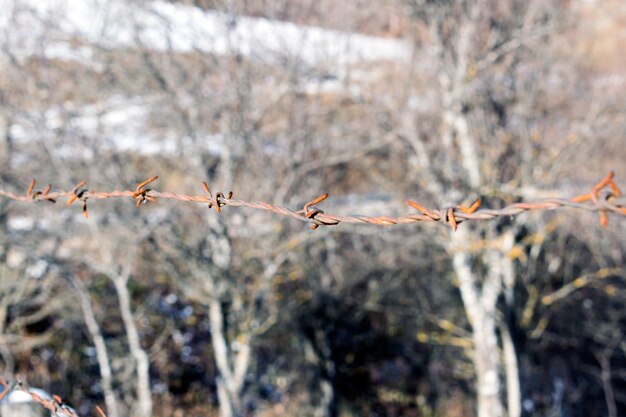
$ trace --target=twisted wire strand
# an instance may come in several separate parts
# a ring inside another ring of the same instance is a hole
[[[543,211],[570,208],[600,213],[600,221],[603,226],[608,225],[607,212],[626,217],[626,198],[622,197],[621,191],[614,181],[614,173],[610,172],[604,179],[594,186],[591,192],[571,198],[551,198],[511,204],[499,209],[487,208],[478,208],[481,203],[477,200],[470,208],[459,205],[448,205],[441,208],[430,210],[412,201],[407,201],[408,205],[414,208],[419,212],[393,217],[389,216],[342,215],[326,213],[314,205],[327,199],[329,195],[325,194],[306,204],[302,209],[296,210],[271,204],[266,202],[252,202],[232,198],[232,192],[225,196],[222,192],[212,193],[207,184],[203,182],[204,195],[192,195],[153,190],[146,187],[159,177],[154,176],[138,185],[135,190],[93,191],[85,189],[86,181],[82,181],[71,191],[51,191],[50,185],[43,191],[34,191],[35,181],[31,181],[26,194],[18,194],[0,189],[0,196],[24,203],[32,203],[40,201],[56,202],[59,198],[68,198],[68,206],[75,201],[82,201],[84,216],[88,218],[87,201],[92,200],[115,198],[135,198],[137,206],[160,199],[170,199],[190,203],[208,204],[208,208],[215,208],[219,213],[224,206],[239,207],[273,212],[279,215],[286,216],[308,223],[314,229],[320,226],[330,226],[342,223],[357,224],[367,224],[381,226],[410,224],[417,222],[436,222],[450,226],[455,230],[459,224],[465,221],[492,220],[499,217],[515,216],[526,211]]]
[[[1,377],[0,378],[0,400],[1,400],[13,391],[21,391],[30,396],[32,400],[51,412],[51,415],[58,416],[79,417],[76,411],[66,403],[65,403],[61,397],[55,394],[50,394],[38,389],[32,389],[20,381],[18,380],[10,380],[8,381]],[[102,409],[98,406],[96,406],[96,411],[100,417],[106,417],[106,415]]]
[[[82,181],[71,191],[51,191],[50,184],[42,191],[34,191],[35,180],[31,181],[26,194],[18,194],[0,189],[0,196],[12,200],[25,203],[33,203],[44,201],[55,203],[57,199],[68,198],[68,206],[78,200],[82,203],[84,216],[88,218],[87,201],[92,200],[115,198],[133,198],[137,206],[160,199],[171,199],[184,202],[208,204],[208,208],[214,208],[219,212],[223,206],[240,207],[268,211],[309,223],[311,228],[336,225],[341,223],[360,224],[368,224],[380,226],[408,224],[418,222],[436,222],[450,226],[455,230],[459,224],[465,221],[492,220],[499,217],[514,216],[524,212],[553,210],[568,208],[600,213],[600,224],[608,226],[607,212],[626,217],[626,199],[613,179],[615,174],[611,171],[604,179],[594,186],[591,192],[571,198],[550,198],[527,202],[514,203],[499,209],[484,208],[478,209],[480,202],[476,201],[470,208],[460,205],[450,205],[430,210],[412,201],[407,201],[408,205],[416,209],[419,213],[408,214],[395,217],[385,216],[339,215],[325,213],[315,206],[329,197],[325,194],[305,204],[302,209],[294,210],[264,202],[251,202],[232,198],[232,192],[225,196],[222,192],[212,193],[206,183],[202,183],[206,195],[193,195],[156,191],[145,187],[159,177],[155,176],[139,184],[134,190],[90,191],[85,188],[86,181]],[[61,411],[69,416],[76,416],[75,411],[64,403],[59,396],[53,395],[48,398],[43,398],[17,381],[7,381],[0,377],[0,400],[14,389],[19,389],[29,394],[35,402],[54,413]],[[105,412],[99,407],[95,407],[99,417],[106,417]]]

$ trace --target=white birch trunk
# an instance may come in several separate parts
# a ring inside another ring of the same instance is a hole
[[[521,392],[519,376],[519,369],[516,351],[510,332],[506,323],[502,327],[501,333],[502,335],[503,359],[504,368],[506,379],[507,403],[508,417],[521,417]]]
[[[495,316],[497,299],[501,288],[501,280],[499,275],[491,271],[483,281],[481,289],[479,289],[480,278],[471,270],[471,256],[462,250],[462,245],[466,245],[469,240],[469,233],[466,228],[461,228],[453,234],[451,251],[453,258],[453,266],[459,281],[460,290],[467,316],[472,327],[473,351],[473,361],[475,369],[477,382],[477,417],[504,417],[504,408],[500,396],[502,389],[499,376],[498,361],[498,347]]]
[[[137,390],[137,403],[135,416],[140,417],[151,417],[152,413],[152,401],[149,372],[149,358],[146,352],[141,346],[139,332],[135,323],[131,307],[130,295],[127,286],[128,276],[117,276],[112,279],[118,296],[120,311],[129,343],[129,348],[135,364],[137,377],[136,392]]]
[[[241,400],[241,394],[245,380],[245,376],[249,365],[251,349],[247,342],[249,338],[245,337],[237,346],[237,351],[233,351],[232,347],[229,347],[223,325],[224,315],[220,300],[212,296],[209,301],[209,318],[211,325],[211,339],[215,357],[216,364],[219,374],[217,381],[218,397],[220,404],[220,417],[239,417],[243,415],[243,410]]]
[[[111,364],[106,345],[99,325],[95,317],[90,297],[87,290],[82,283],[76,278],[72,277],[71,280],[79,297],[83,314],[87,328],[96,350],[96,355],[102,380],[103,391],[108,417],[120,417],[117,397],[113,389]]]
[[[503,362],[506,384],[508,417],[520,417],[522,405],[518,358],[515,345],[513,340],[509,326],[513,325],[513,321],[515,274],[513,261],[508,255],[512,249],[515,243],[514,230],[507,230],[501,237],[502,246],[500,255],[492,257],[490,263],[498,263],[497,268],[501,274],[504,285],[505,313],[504,322],[500,325],[502,342]]]

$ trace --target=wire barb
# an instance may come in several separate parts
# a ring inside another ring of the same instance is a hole
[[[573,198],[572,201],[579,203],[590,201],[592,201],[594,205],[599,206],[600,204],[599,197],[602,190],[608,186],[611,191],[605,195],[605,200],[609,200],[621,197],[622,194],[620,189],[613,180],[615,175],[614,171],[610,171],[605,178],[595,185],[590,193],[584,194]],[[600,224],[604,227],[608,227],[608,218],[606,210],[600,210],[599,214],[600,218]],[[626,209],[621,207],[618,211],[626,215]]]
[[[480,199],[477,199],[470,207],[462,205],[452,207],[448,207],[446,214],[445,219],[450,225],[453,231],[457,231],[458,225],[464,220],[455,218],[455,210],[460,210],[462,213],[469,214],[476,212],[480,205]]]
[[[48,201],[52,203],[56,203],[56,199],[48,195],[52,189],[52,185],[48,184],[44,191],[33,191],[36,184],[35,179],[32,179],[27,190],[27,197],[28,197],[35,201],[42,200]]]
[[[449,223],[450,224],[453,231],[456,231],[458,227],[458,222],[454,215],[454,208],[450,207],[447,211],[446,219]]]
[[[30,197],[32,196],[33,190],[36,183],[35,179],[32,179],[28,187],[27,192],[27,196]]]
[[[2,392],[0,392],[0,401],[13,390],[17,384],[16,381],[12,381],[9,383],[2,378],[0,378],[0,383],[4,388]]]
[[[75,409],[62,400],[61,396],[54,394],[50,394],[37,388],[30,388],[18,380],[6,381],[4,378],[0,377],[0,385],[4,388],[0,393],[0,401],[14,390],[19,390],[25,393],[31,397],[33,401],[39,404],[44,408],[51,412],[53,416],[75,417],[79,417]],[[96,411],[100,417],[107,417],[103,410],[98,406],[96,406]]]
[[[480,199],[478,199],[469,207],[461,205],[457,207],[460,210],[464,213],[469,214],[473,213],[479,208],[481,203]]]
[[[314,206],[316,204],[317,204],[329,198],[329,194],[323,194],[315,199],[303,205],[303,209],[297,212],[297,213],[301,214],[312,223],[309,227],[313,230],[317,229],[320,226],[331,226],[339,224],[339,221],[330,219],[323,220],[315,217],[319,214],[324,214],[324,211]]]
[[[416,209],[429,218],[433,221],[439,221],[442,217],[437,213],[429,210],[423,206],[411,200],[408,200],[407,203],[410,206]]]
[[[208,208],[210,209],[214,207],[219,215],[222,207],[228,204],[228,200],[232,199],[233,195],[233,191],[229,191],[228,195],[226,196],[221,192],[219,192],[212,194],[208,185],[204,180],[202,186],[205,192],[208,196]]]
[[[88,219],[87,201],[88,195],[88,191],[86,188],[82,188],[87,184],[87,180],[82,180],[73,188],[72,194],[70,198],[67,203],[67,206],[71,206],[74,201],[79,200],[82,202],[83,215],[85,219]]]
[[[145,188],[145,186],[153,182],[158,179],[158,176],[153,176],[147,180],[140,183],[132,194],[132,197],[137,200],[136,203],[136,208],[143,204],[147,203],[148,201],[153,202],[157,201],[155,197],[149,194],[152,190],[149,188]]]

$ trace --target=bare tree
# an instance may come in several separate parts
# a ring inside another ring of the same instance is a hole
[[[440,206],[473,193],[482,194],[486,183],[505,179],[505,168],[493,159],[500,152],[505,152],[504,131],[507,125],[507,87],[498,87],[495,83],[504,82],[514,85],[517,65],[530,43],[534,44],[553,29],[550,8],[534,3],[523,4],[482,1],[458,1],[435,3],[418,1],[413,3],[414,12],[428,30],[423,43],[431,49],[440,95],[440,124],[441,140],[426,136],[408,120],[402,132],[416,153],[414,169],[424,176],[426,189]],[[468,320],[472,328],[473,362],[476,374],[477,412],[479,416],[505,416],[502,393],[507,390],[508,416],[521,415],[521,399],[516,352],[507,329],[498,324],[498,306],[500,298],[504,293],[507,309],[511,312],[516,272],[509,254],[513,248],[520,225],[513,223],[471,230],[469,226],[456,231],[444,245],[450,255]],[[522,146],[516,154],[515,175],[522,182],[527,180],[529,171],[527,149]],[[480,234],[493,243],[484,254],[473,254],[469,248],[478,241]],[[502,338],[504,361],[500,361],[498,327],[504,329]],[[506,374],[506,386],[500,379],[501,363]],[[497,165],[501,170],[500,179],[490,167]],[[528,140],[522,136],[522,144]]]
[[[215,393],[222,417],[239,417],[258,405],[306,415],[375,414],[468,414],[465,386],[475,390],[478,416],[520,416],[523,397],[547,413],[582,403],[557,385],[570,372],[595,389],[592,406],[620,415],[621,345],[610,338],[610,327],[622,328],[622,316],[614,306],[620,275],[593,275],[623,262],[622,224],[599,232],[588,217],[525,215],[483,224],[462,224],[455,233],[428,225],[381,229],[343,226],[309,231],[303,224],[244,209],[221,207],[227,214],[160,201],[135,208],[130,201],[88,201],[89,219],[84,221],[78,208],[44,203],[25,209],[0,201],[0,351],[6,373],[18,369],[59,385],[88,404],[104,399],[111,417],[130,414],[212,413],[211,395]],[[152,174],[162,175],[154,187],[197,194],[204,179],[213,192],[233,189],[242,199],[268,201],[297,209],[323,192],[332,196],[321,205],[331,211],[378,215],[391,214],[409,198],[437,207],[470,203],[479,196],[491,207],[543,196],[565,195],[593,183],[604,165],[623,165],[623,91],[594,81],[594,68],[577,63],[569,19],[583,20],[578,6],[558,1],[467,1],[333,2],[199,1],[194,2],[84,3],[86,10],[97,10],[99,34],[57,6],[8,1],[0,30],[0,186],[23,193],[31,177],[51,179],[55,188],[87,179],[90,189],[131,188]],[[577,371],[572,358],[539,391],[524,380],[551,369],[548,347],[570,347],[587,368]],[[35,337],[25,331],[42,316],[53,316],[60,330]],[[178,366],[177,325],[189,327],[183,347],[193,353],[193,363]],[[317,38],[336,39],[346,50],[318,48],[313,60],[310,46]],[[376,56],[372,61],[350,60],[352,41],[369,42],[359,53]],[[572,309],[587,327],[579,336],[565,326]],[[190,317],[187,324],[169,304],[170,294]],[[370,347],[371,340],[394,345],[389,354]],[[44,264],[42,278],[21,280]],[[350,378],[364,388],[357,394],[344,382]],[[580,353],[585,342],[592,344],[595,357]],[[596,310],[575,304],[588,300],[604,307]],[[404,52],[394,55],[376,54],[389,46]],[[258,26],[273,43],[251,35]],[[195,371],[193,380],[180,369],[187,365]],[[363,34],[385,34],[386,39],[365,38]],[[400,32],[411,40],[389,39]],[[303,41],[294,47],[291,35]]]

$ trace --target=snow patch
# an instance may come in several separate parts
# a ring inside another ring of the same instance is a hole
[[[262,18],[240,17],[212,11],[205,11],[193,6],[157,1],[146,4],[137,4],[122,1],[82,0],[16,0],[0,4],[0,14],[5,16],[0,22],[0,26],[19,24],[29,28],[29,32],[16,32],[8,42],[22,43],[22,49],[29,53],[39,52],[48,57],[67,57],[73,60],[88,61],[92,58],[90,49],[68,47],[68,44],[56,43],[42,51],[38,39],[51,39],[75,38],[107,48],[141,47],[162,51],[190,52],[195,51],[218,54],[238,54],[272,64],[283,64],[294,61],[314,66],[324,65],[334,67],[356,62],[383,60],[408,61],[411,57],[411,48],[409,43],[402,40],[355,34],[314,27],[301,26],[288,22],[274,21]]]

